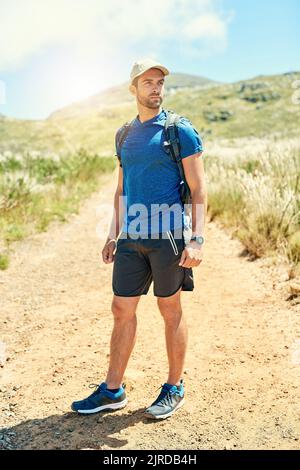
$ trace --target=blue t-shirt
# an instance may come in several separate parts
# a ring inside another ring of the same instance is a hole
[[[166,119],[166,112],[162,109],[161,113],[142,123],[137,116],[132,123],[128,134],[121,147],[121,154],[117,148],[117,152],[121,157],[121,164],[123,171],[123,192],[125,207],[123,224],[121,230],[127,233],[140,233],[140,235],[148,235],[182,227],[184,213],[179,191],[181,179],[177,163],[172,160],[171,155],[164,150],[163,145],[165,138],[164,127]],[[182,159],[204,150],[201,137],[188,119],[182,117],[178,126],[181,154]]]

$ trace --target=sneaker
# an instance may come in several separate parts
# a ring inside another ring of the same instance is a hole
[[[152,419],[164,419],[170,416],[181,407],[184,403],[184,389],[183,380],[181,380],[179,386],[173,385],[166,383],[162,385],[162,389],[158,397],[152,404],[152,405],[145,410],[145,417]]]
[[[99,385],[90,385],[90,387],[96,387],[96,389],[91,395],[86,398],[82,400],[73,402],[71,406],[71,409],[81,414],[90,414],[105,410],[113,410],[122,408],[126,406],[127,400],[125,390],[126,385],[122,383],[122,385],[116,393],[110,392],[107,388],[107,384],[104,382]]]

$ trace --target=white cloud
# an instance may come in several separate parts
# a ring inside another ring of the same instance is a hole
[[[199,38],[223,40],[226,36],[226,23],[220,18],[213,14],[204,14],[198,17],[194,18],[189,22],[185,25],[183,31],[187,39],[199,39]]]
[[[6,69],[15,67],[21,65],[35,54],[44,52],[46,47],[61,44],[65,44],[73,40],[77,37],[80,38],[81,34],[95,28],[95,20],[89,9],[85,7],[82,1],[75,2],[71,0],[25,0],[1,0],[0,7],[0,69]],[[97,6],[95,1],[88,2]]]
[[[216,52],[220,52],[226,49],[228,45],[228,26],[234,15],[232,11],[226,18],[221,17],[213,13],[205,13],[194,18],[185,24],[182,30],[183,35],[185,39],[184,43],[181,48],[188,56],[204,58]],[[191,42],[194,47],[188,47]],[[200,47],[196,47],[198,43]]]
[[[227,40],[228,19],[220,11],[220,1],[214,0],[150,0],[91,0],[0,0],[0,71],[17,68],[36,55],[42,55],[52,46],[72,47],[80,57],[92,59],[100,55],[105,56],[112,55],[115,59],[122,58],[124,53],[134,50],[134,52],[146,50],[148,54],[156,55],[165,42],[171,40],[181,49],[186,46],[190,52],[201,53],[201,48],[207,52],[222,49]]]

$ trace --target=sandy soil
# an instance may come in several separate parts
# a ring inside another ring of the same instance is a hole
[[[285,270],[272,267],[266,260],[251,261],[244,256],[241,244],[213,222],[207,224],[207,241],[203,265],[194,269],[195,291],[182,293],[182,303],[189,327],[189,344],[184,375],[186,387],[186,404],[173,417],[161,422],[146,421],[142,411],[156,398],[160,386],[167,378],[167,358],[165,350],[163,321],[158,311],[151,287],[148,295],[142,297],[138,309],[138,339],[125,376],[129,402],[127,408],[112,413],[78,416],[70,411],[70,403],[91,393],[87,385],[103,381],[107,367],[112,318],[110,308],[112,297],[111,282],[112,264],[106,265],[99,259],[103,243],[96,233],[99,216],[96,211],[99,205],[111,202],[116,178],[112,178],[104,176],[102,190],[83,203],[79,214],[71,216],[68,224],[54,223],[47,233],[37,234],[15,245],[9,269],[0,273],[1,325],[1,339],[6,347],[7,357],[1,367],[1,415],[0,448],[25,449],[291,449],[300,448],[299,370],[300,366],[300,317],[299,302],[289,300]]]

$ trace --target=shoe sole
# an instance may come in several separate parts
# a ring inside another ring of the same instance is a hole
[[[127,405],[128,401],[127,398],[121,402],[108,404],[107,405],[103,405],[99,407],[89,410],[73,410],[73,408],[71,407],[73,411],[75,411],[80,414],[91,414],[99,412],[105,410],[114,410],[123,408]]]
[[[180,401],[176,408],[175,408],[170,412],[163,415],[154,415],[150,413],[144,412],[144,414],[147,418],[152,419],[158,420],[161,419],[165,419],[169,417],[175,413],[176,411],[182,407],[185,401],[185,399],[184,399]]]

